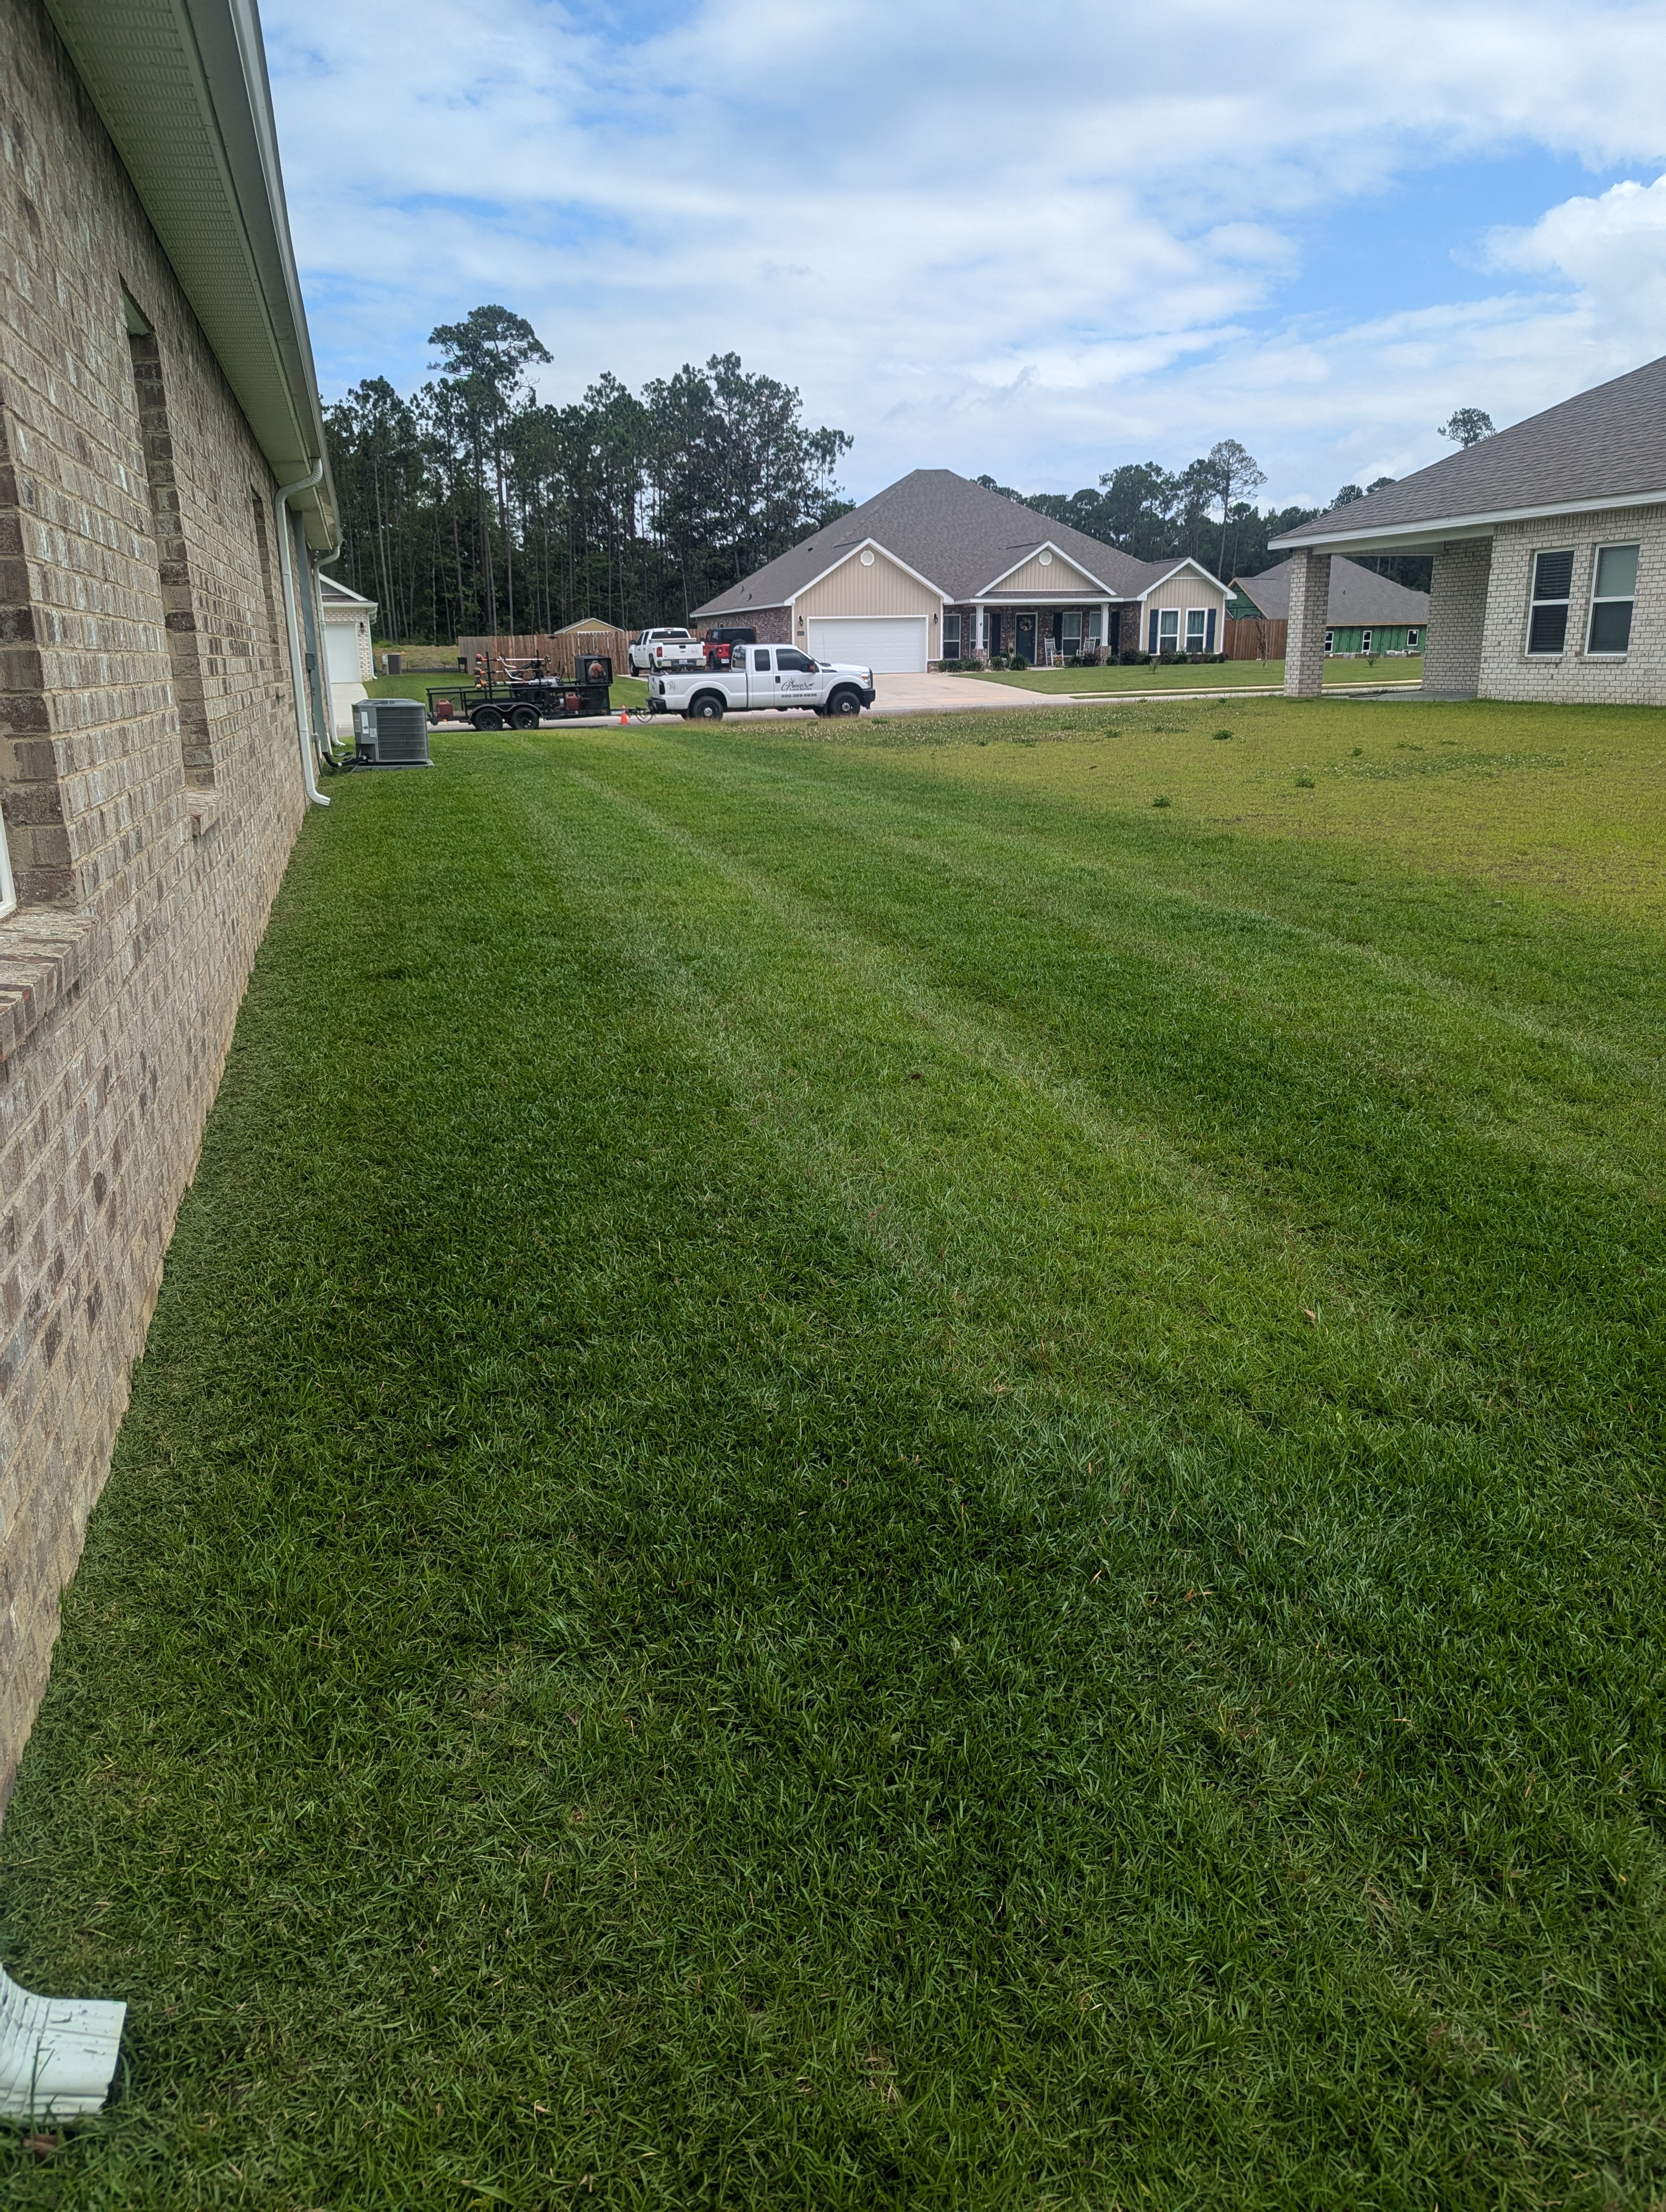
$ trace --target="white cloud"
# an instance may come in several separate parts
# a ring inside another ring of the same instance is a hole
[[[527,313],[557,358],[546,389],[564,398],[608,367],[632,383],[723,349],[801,386],[809,413],[858,434],[846,477],[862,493],[916,463],[994,468],[1009,482],[1071,486],[1130,453],[1178,459],[1229,430],[1253,446],[1282,497],[1331,490],[1343,477],[1402,472],[1443,451],[1432,427],[1456,403],[1517,415],[1666,347],[1662,188],[1621,187],[1488,240],[1490,266],[1529,281],[1487,301],[1340,319],[1300,295],[1300,232],[1423,163],[1545,149],[1602,167],[1666,160],[1666,13],[1601,0],[1578,15],[1532,0],[1402,0],[1366,11],[1275,0],[1256,10],[1203,0],[1184,15],[1063,0],[1042,18],[945,0],[699,0],[670,27],[588,16],[544,0],[354,0],[331,16],[300,0],[268,0],[267,23],[295,227],[327,383],[381,369],[405,384],[420,373],[427,328],[490,297]]]

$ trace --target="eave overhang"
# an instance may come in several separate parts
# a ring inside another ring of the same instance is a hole
[[[46,5],[214,353],[280,485],[301,479],[323,459],[322,482],[295,500],[311,547],[327,551],[339,535],[313,356],[290,238],[261,31],[254,0],[46,0]]]
[[[1666,503],[1666,488],[1387,525],[1366,532],[1341,530],[1319,535],[1288,535],[1268,541],[1269,550],[1300,551],[1304,550],[1335,553],[1428,551],[1449,541],[1491,536],[1500,525],[1614,511]]]

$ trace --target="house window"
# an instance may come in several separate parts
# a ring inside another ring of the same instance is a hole
[[[1324,635],[1323,652],[1326,656],[1331,655],[1334,649],[1334,641],[1335,633],[1328,629]]]
[[[943,618],[943,653],[945,659],[957,659],[960,657],[961,618],[958,613],[945,613]]]
[[[1639,547],[1636,544],[1601,547],[1596,554],[1588,650],[1592,655],[1624,655],[1628,649],[1639,560]]]
[[[1178,651],[1179,623],[1178,610],[1162,610],[1158,619],[1158,649],[1159,653],[1173,653]]]
[[[1573,558],[1572,550],[1540,550],[1535,556],[1527,650],[1530,655],[1557,655],[1565,648]]]
[[[1420,632],[1417,628],[1413,627],[1407,629],[1407,651],[1414,653],[1419,649],[1420,639]]]
[[[1061,640],[1062,650],[1067,656],[1079,655],[1081,648],[1082,626],[1082,614],[1079,609],[1065,611],[1062,617]]]
[[[1090,642],[1095,644],[1102,643],[1101,629],[1102,610],[1097,606],[1088,610],[1087,624],[1087,635]]]
[[[1367,627],[1363,629],[1361,634],[1360,652],[1366,656],[1371,654],[1372,648],[1372,630]]]
[[[1205,609],[1194,607],[1187,611],[1186,649],[1189,655],[1201,654],[1205,651],[1206,617]]]

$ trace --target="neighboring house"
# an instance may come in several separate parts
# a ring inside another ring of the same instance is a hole
[[[1324,653],[1339,658],[1419,653],[1426,649],[1429,611],[1428,595],[1400,585],[1350,559],[1335,556],[1331,561]],[[1294,562],[1287,561],[1252,578],[1233,578],[1228,611],[1231,620],[1275,627],[1279,650],[1264,657],[1282,659]]]
[[[1666,358],[1566,401],[1271,542],[1293,556],[1286,691],[1308,696],[1319,691],[1329,606],[1329,570],[1336,554],[1429,552],[1434,556],[1423,690],[1433,696],[1666,704]]]
[[[694,611],[696,623],[751,623],[763,642],[794,642],[819,659],[859,664],[885,673],[915,672],[981,652],[1021,654],[1033,664],[1091,647],[1216,653],[1221,647],[1226,587],[1197,562],[1183,557],[1143,562],[946,470],[916,470]]]
[[[252,0],[6,0],[0,59],[6,178],[0,208],[0,1805],[3,1802],[46,1678],[59,1600],[100,1490],[247,977],[315,781],[315,738],[327,731],[313,560],[339,539],[309,343],[289,235],[265,70]]]
[[[374,678],[373,628],[378,604],[356,592],[333,577],[319,574],[319,597],[323,613],[326,670],[331,701],[331,728],[339,735],[351,735],[353,703],[368,696],[366,684]]]

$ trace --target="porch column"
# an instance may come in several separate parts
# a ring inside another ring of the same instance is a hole
[[[1110,649],[1110,602],[1104,602],[1100,606],[1100,644],[1102,653],[1108,654]]]
[[[981,651],[986,649],[987,642],[986,608],[981,603],[975,605],[975,642],[976,650]]]
[[[1294,555],[1290,592],[1284,693],[1290,697],[1316,697],[1322,692],[1324,636],[1328,623],[1331,556],[1304,550]]]

